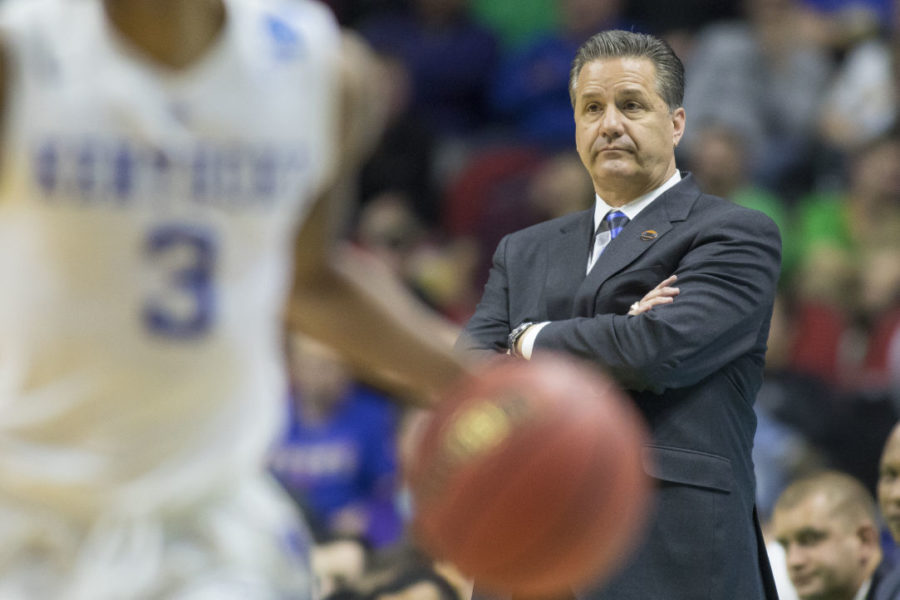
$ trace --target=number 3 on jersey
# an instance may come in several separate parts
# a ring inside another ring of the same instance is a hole
[[[215,240],[210,232],[202,228],[183,225],[165,225],[152,230],[145,240],[144,254],[158,281],[143,307],[143,320],[147,329],[154,334],[183,340],[201,337],[208,331],[215,321],[216,305],[214,279],[217,251]]]

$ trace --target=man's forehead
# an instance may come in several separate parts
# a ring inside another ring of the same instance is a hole
[[[599,57],[585,63],[582,68],[581,74],[590,73],[607,73],[630,72],[638,72],[655,77],[656,73],[656,66],[650,58],[641,56],[617,56],[613,57]]]
[[[834,502],[825,492],[820,490],[802,498],[788,506],[777,507],[774,516],[775,523],[789,521],[795,524],[803,522],[808,522],[814,524],[821,521],[823,518],[832,514],[834,509]]]
[[[817,517],[798,506],[782,511],[777,511],[773,519],[773,534],[780,541],[790,540],[805,536],[827,532],[832,520]]]
[[[609,90],[619,92],[627,91],[657,93],[656,70],[654,64],[649,59],[640,57],[625,57],[623,58],[608,58],[596,59],[585,64],[580,73],[576,85],[576,90],[579,95],[604,92]]]

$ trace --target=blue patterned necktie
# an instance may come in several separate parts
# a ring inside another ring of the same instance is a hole
[[[611,211],[606,214],[604,218],[607,223],[610,234],[610,241],[618,236],[629,221],[629,219],[622,211]]]
[[[604,216],[603,220],[600,224],[594,238],[591,255],[587,268],[587,272],[590,272],[600,255],[614,238],[618,236],[630,220],[622,211],[610,211]]]

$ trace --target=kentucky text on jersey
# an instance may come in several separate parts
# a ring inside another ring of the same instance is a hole
[[[272,208],[274,202],[296,187],[297,180],[307,180],[310,160],[306,147],[274,143],[237,141],[196,141],[180,146],[159,147],[126,139],[62,136],[45,138],[38,142],[31,153],[32,171],[37,187],[48,201],[76,201],[83,207],[102,205],[110,207],[164,209],[177,198],[201,205],[231,210]]]

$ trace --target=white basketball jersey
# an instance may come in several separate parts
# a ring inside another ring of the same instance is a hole
[[[333,157],[339,32],[326,7],[304,0],[227,0],[227,23],[213,47],[189,68],[171,71],[148,59],[108,24],[100,0],[30,0],[7,3],[0,25],[10,59],[0,183],[0,495],[87,515],[114,507],[138,512],[166,508],[172,498],[188,503],[261,468],[264,453],[278,423],[285,382],[281,358],[281,314],[289,286],[292,239]]]

